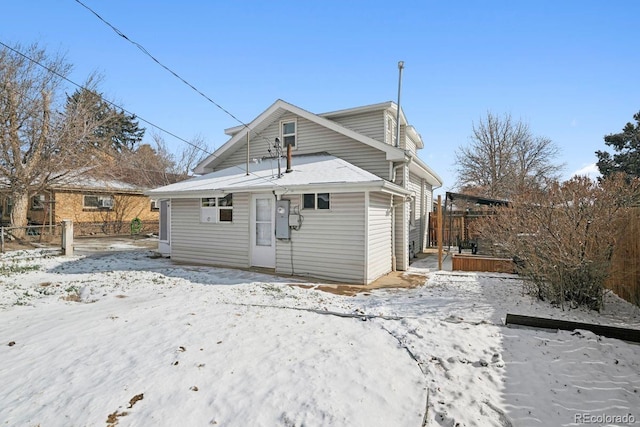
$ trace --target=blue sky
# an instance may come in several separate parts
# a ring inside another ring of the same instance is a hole
[[[563,151],[558,161],[566,163],[565,178],[596,161],[595,150],[606,149],[602,136],[619,131],[640,109],[640,57],[638,53],[640,2],[634,0],[602,1],[386,1],[277,1],[267,2],[82,0],[92,9],[239,119],[248,123],[279,98],[315,113],[319,113],[397,99],[398,60],[405,61],[401,104],[410,122],[420,132],[426,144],[419,156],[437,171],[445,181],[444,190],[452,189],[455,180],[454,149],[468,143],[473,124],[489,112],[509,114],[528,123],[534,134],[552,139]],[[74,67],[71,79],[81,84],[94,70],[105,76],[100,89],[109,99],[187,140],[201,135],[213,149],[227,141],[222,129],[240,124],[183,84],[118,35],[74,0],[28,0],[3,3],[0,19],[0,41],[11,45],[37,42],[51,52],[63,52]],[[165,134],[168,145],[177,151],[185,144]]]

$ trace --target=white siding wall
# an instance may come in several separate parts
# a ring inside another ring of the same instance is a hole
[[[409,253],[408,249],[409,235],[409,202],[404,202],[405,198],[394,197],[394,204],[396,204],[395,213],[395,234],[396,270],[407,270],[409,263]],[[405,165],[397,170],[397,176],[396,183],[401,184],[409,179],[408,167]]]
[[[294,155],[318,153],[325,152],[345,160],[380,177],[388,179],[388,164],[385,153],[326,128],[308,120],[297,117],[297,142],[298,148],[293,151]],[[287,120],[296,118],[292,113],[283,116],[272,124],[258,136],[254,135],[250,142],[250,159],[268,156],[267,148],[269,142],[273,143],[274,139],[278,136],[280,120]],[[242,143],[237,145],[232,155],[219,165],[216,169],[217,170],[246,163],[246,140]],[[295,158],[293,165],[295,169]]]
[[[425,217],[423,225],[424,229],[424,233],[428,233],[429,221],[429,217],[433,211],[433,188],[430,184],[425,182],[425,198],[424,202],[425,212]],[[428,241],[428,237],[425,237],[424,245],[428,246],[432,243]]]
[[[319,278],[354,283],[364,283],[365,279],[364,253],[365,249],[365,218],[364,193],[333,193],[331,197],[331,210],[299,210],[305,219],[299,231],[292,230],[291,242],[278,240],[276,246],[276,273],[291,274],[291,248],[293,248],[293,272],[297,275],[306,275]],[[301,196],[284,197],[292,200],[291,207],[301,204]]]
[[[415,212],[413,216],[415,220],[414,224],[409,226],[409,239],[408,244],[411,245],[413,241],[413,246],[415,253],[421,252],[422,248],[421,224],[424,213],[421,209],[422,203],[422,190],[421,186],[422,180],[417,175],[410,173],[409,182],[409,189],[415,197]]]
[[[405,145],[404,149],[415,155],[417,150],[415,142],[410,138],[408,137],[403,138]],[[404,125],[403,128],[404,130]]]
[[[384,126],[385,115],[383,110],[364,113],[344,117],[330,118],[329,119],[361,134],[377,140],[383,142],[385,141],[385,124]]]
[[[216,265],[226,265],[236,267],[249,267],[249,194],[237,193],[233,195],[233,223],[200,224],[200,199],[171,199],[171,258],[177,261]]]
[[[376,192],[377,193],[370,193],[369,199],[368,216],[368,250],[367,283],[368,283],[391,271],[391,232],[390,195]]]

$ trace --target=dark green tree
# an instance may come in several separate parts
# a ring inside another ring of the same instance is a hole
[[[116,108],[110,103],[104,100],[103,95],[91,90],[82,88],[77,90],[72,95],[67,97],[66,109],[68,113],[77,109],[81,106],[84,110],[89,106],[94,122],[103,123],[94,130],[91,135],[87,136],[83,143],[88,144],[93,148],[104,149],[112,149],[118,152],[122,152],[126,150],[133,150],[136,146],[144,138],[145,128],[140,128],[135,115],[130,115],[121,109]]]
[[[600,172],[605,178],[617,172],[621,172],[625,174],[629,177],[640,177],[640,111],[633,116],[635,124],[628,122],[620,133],[605,135],[604,140],[607,146],[611,147],[614,151],[613,155],[606,151],[595,151],[598,158],[597,166]]]

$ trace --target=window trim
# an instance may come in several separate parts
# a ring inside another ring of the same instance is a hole
[[[204,197],[200,198],[200,224],[206,224],[233,223],[233,193],[228,193],[227,195],[221,196]],[[225,220],[221,219],[221,211],[230,212],[231,214],[231,220]],[[203,220],[205,217],[205,212],[210,214],[209,218],[214,217],[209,221]],[[231,205],[224,204],[220,201],[226,200],[230,197]]]
[[[30,208],[28,208],[32,211],[42,211],[45,209],[46,197],[42,192],[31,197],[31,201]],[[38,199],[39,203],[36,207],[36,200]]]
[[[396,142],[396,134],[397,124],[395,119],[389,115],[388,117],[387,115],[387,121],[385,127],[386,127],[387,137],[387,144],[392,145],[390,146],[395,146]]]
[[[83,210],[115,210],[115,197],[112,195],[104,196],[106,195],[92,194],[83,194]],[[97,202],[96,206],[91,205],[87,205],[86,198],[89,197],[95,197]],[[100,200],[111,199],[111,206],[100,206]]]
[[[302,193],[302,210],[327,211],[331,211],[332,207],[331,196],[331,192],[317,192],[313,193]],[[325,193],[328,197],[328,207],[324,208],[320,208],[318,203],[319,199],[319,195],[324,195]],[[313,195],[314,207],[305,207],[305,195]]]
[[[292,150],[298,150],[298,142],[297,133],[298,129],[297,122],[296,118],[288,120],[280,120],[280,139],[282,142],[282,148],[286,150],[287,146],[285,142],[285,137],[289,137],[293,136],[294,140],[294,144],[292,146]],[[284,131],[284,126],[289,123],[293,123],[294,127],[294,132],[285,134]]]

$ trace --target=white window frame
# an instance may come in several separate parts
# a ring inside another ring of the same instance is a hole
[[[206,197],[200,199],[200,223],[233,223],[233,194],[230,193],[224,196]],[[225,220],[221,219],[221,211],[231,212],[231,220]],[[226,204],[227,199],[231,199],[231,205]]]
[[[319,193],[304,193],[302,196],[302,203],[301,205],[303,210],[327,211],[330,211],[332,207],[331,197],[331,193],[327,192],[323,192]],[[319,208],[318,205],[319,195],[323,195],[326,194],[329,198],[328,202],[329,204],[327,208]],[[314,206],[312,207],[305,207],[305,196],[308,195],[313,195],[314,197]]]
[[[92,194],[83,194],[83,209],[98,210],[113,210],[115,207],[115,201],[114,197],[110,195],[108,196]],[[97,201],[98,205],[97,206],[91,205],[87,205],[86,200],[87,197],[95,197]],[[111,206],[107,207],[101,207],[100,202],[107,199],[111,201]]]
[[[282,142],[282,147],[285,151],[287,147],[285,140],[285,138],[290,137],[294,137],[294,142],[292,146],[292,150],[297,150],[298,146],[297,129],[298,129],[297,124],[297,119],[293,119],[289,120],[280,120],[280,139]],[[294,127],[294,133],[284,133],[284,125],[293,123]]]
[[[39,211],[44,210],[46,201],[46,197],[45,194],[35,194],[31,199],[31,203],[30,210],[35,211]]]
[[[396,141],[396,127],[397,125],[395,119],[390,116],[387,116],[386,128],[387,136],[387,143],[390,145],[395,146]]]

